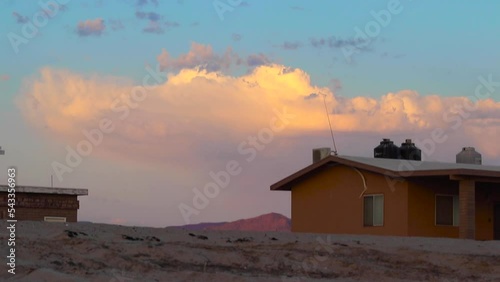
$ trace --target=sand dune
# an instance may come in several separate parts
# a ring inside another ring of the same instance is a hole
[[[453,239],[387,237],[314,234],[298,234],[286,232],[198,231],[183,230],[175,228],[145,228],[86,223],[68,223],[18,222],[16,232],[16,275],[8,274],[4,262],[4,270],[0,275],[0,280],[17,281],[212,281],[332,281],[416,281],[500,281],[500,241],[483,242]],[[7,232],[1,233],[3,255],[7,253]],[[6,230],[6,223],[2,222],[1,230]]]

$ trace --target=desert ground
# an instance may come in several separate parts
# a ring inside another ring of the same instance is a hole
[[[307,234],[283,232],[199,231],[191,231],[173,228],[149,228],[87,223],[18,222],[16,226],[16,266],[14,275],[7,272],[8,239],[7,224],[4,220],[1,224],[2,255],[4,268],[0,276],[2,281],[161,281],[403,281],[500,281],[500,241],[478,241],[453,239]]]

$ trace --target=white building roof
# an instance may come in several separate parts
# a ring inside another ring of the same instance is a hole
[[[15,188],[15,192],[18,193],[27,193],[50,194],[73,195],[81,196],[88,195],[88,189],[63,188],[40,187],[38,186],[16,186]],[[6,192],[10,189],[8,185],[0,185],[0,192]]]
[[[369,158],[365,157],[345,156],[337,156],[335,157],[351,161],[385,169],[389,171],[398,172],[421,171],[455,170],[476,170],[496,172],[500,172],[500,166],[489,166],[472,164],[450,163],[439,162],[419,161],[415,161],[400,159]]]

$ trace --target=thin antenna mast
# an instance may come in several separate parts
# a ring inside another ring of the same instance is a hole
[[[330,129],[332,141],[333,142],[334,150],[333,152],[335,156],[338,155],[336,145],[332,128],[330,119],[327,108],[326,103],[326,95],[322,93],[324,102],[325,110],[327,116]]]

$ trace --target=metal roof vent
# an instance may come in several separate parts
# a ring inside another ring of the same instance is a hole
[[[319,148],[313,149],[313,163],[315,163],[331,155],[331,148],[325,147],[323,148]]]
[[[464,147],[461,152],[459,152],[456,156],[456,163],[472,164],[481,165],[482,163],[482,157],[480,153],[476,151],[474,147]]]

